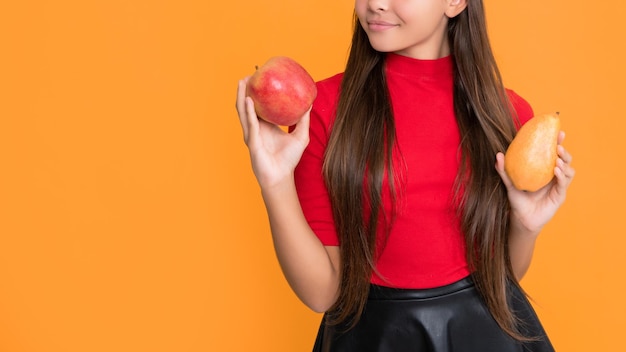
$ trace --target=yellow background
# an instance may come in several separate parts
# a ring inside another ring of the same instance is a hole
[[[234,107],[237,80],[253,72],[254,67],[273,55],[290,55],[305,66],[319,80],[343,69],[350,36],[352,1],[322,0],[317,1],[81,0],[2,1],[0,14],[0,352],[93,351],[309,351],[321,316],[307,310],[287,287],[275,259],[259,189],[253,177]],[[540,237],[533,265],[524,282],[558,351],[615,351],[622,347],[626,304],[624,300],[626,191],[624,181],[626,51],[624,47],[626,5],[557,0],[486,1],[491,38],[507,84],[532,103],[537,113],[560,110],[577,173],[565,204]]]

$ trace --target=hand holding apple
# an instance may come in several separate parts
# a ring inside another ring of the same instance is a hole
[[[309,142],[309,131],[310,113],[304,112],[294,129],[289,132],[277,125],[259,118],[255,110],[255,105],[251,97],[246,94],[249,77],[239,80],[237,94],[236,107],[243,134],[244,141],[249,151],[253,170],[258,182],[262,189],[269,189],[285,182],[293,181],[292,174]]]
[[[304,114],[308,111],[317,95],[317,89],[314,80],[302,66],[291,58],[283,56],[271,57],[267,62],[257,69],[248,81],[246,93],[254,102],[256,114],[261,118],[276,125],[285,126],[295,125]]]

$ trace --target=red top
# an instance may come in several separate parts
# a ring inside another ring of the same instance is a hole
[[[402,156],[394,151],[394,168],[403,172],[403,187],[397,194],[401,197],[396,207],[396,217],[388,239],[377,263],[377,269],[384,279],[373,273],[371,282],[379,285],[406,288],[430,288],[445,285],[466,277],[470,272],[466,261],[464,239],[460,229],[460,221],[455,213],[451,198],[453,187],[459,164],[460,136],[453,109],[453,62],[450,56],[434,60],[418,60],[394,54],[387,54],[387,80],[394,113],[397,143]],[[296,186],[304,214],[312,229],[324,245],[331,246],[340,244],[335,230],[330,202],[322,173],[323,158],[334,117],[342,73],[317,83],[318,95],[311,113],[310,142],[295,172]],[[527,102],[512,91],[507,91],[522,124],[533,116],[533,111]],[[391,209],[391,200],[383,195],[383,204],[387,210]],[[404,164],[399,170],[396,166],[401,159]]]

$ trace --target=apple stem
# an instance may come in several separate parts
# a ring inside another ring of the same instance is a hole
[[[255,70],[258,70],[258,65],[255,65]]]

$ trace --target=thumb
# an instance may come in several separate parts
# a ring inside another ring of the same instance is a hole
[[[511,187],[512,187],[512,182],[508,176],[508,175],[505,170],[505,160],[504,153],[500,152],[499,151],[496,155],[496,162],[495,167],[503,182],[507,189]]]
[[[308,145],[309,136],[310,118],[311,107],[302,117],[298,122],[295,127],[293,131],[294,136],[301,140],[303,140],[307,142]]]

